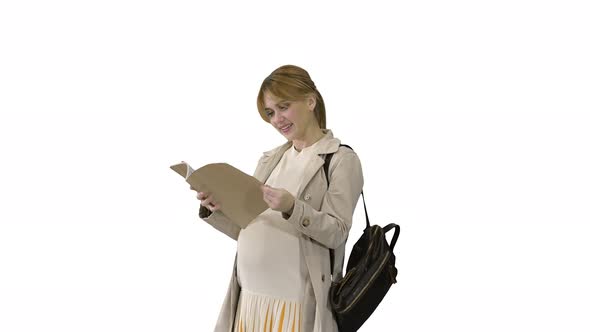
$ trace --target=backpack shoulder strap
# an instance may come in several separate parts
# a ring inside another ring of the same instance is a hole
[[[329,188],[330,183],[329,172],[328,173],[330,163],[333,155],[335,153],[330,153],[325,155],[325,159],[323,167],[326,180],[327,180],[327,187]],[[368,229],[370,226],[367,210],[363,191],[361,191],[361,193],[363,200],[363,204],[365,212],[366,220],[366,228]],[[334,251],[333,249],[329,249],[330,257],[330,269],[331,273],[333,273],[334,263]],[[344,144],[340,144],[340,146],[344,146],[354,151],[349,145]]]
[[[324,167],[324,171],[327,182],[327,186],[329,187],[330,181],[328,174],[328,173],[330,162],[334,153],[328,153],[330,154],[326,154],[325,158]],[[340,144],[340,146],[344,146],[354,151],[351,147],[345,144]]]
[[[325,159],[324,165],[323,166],[324,172],[327,182],[327,187],[329,188],[330,183],[329,172],[328,173],[330,163],[333,155],[335,153],[328,153],[330,154],[326,154]],[[363,199],[363,204],[365,212],[366,218],[366,228],[369,228],[370,226],[365,200],[363,191],[361,191],[361,195]],[[349,145],[344,144],[340,144],[340,146],[344,146],[354,151]]]

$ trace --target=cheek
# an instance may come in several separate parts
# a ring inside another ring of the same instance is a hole
[[[287,112],[286,117],[291,123],[297,124],[301,122],[300,110],[294,109]]]

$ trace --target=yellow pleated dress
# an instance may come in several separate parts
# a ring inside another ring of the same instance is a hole
[[[268,209],[241,231],[238,239],[237,270],[241,291],[234,326],[234,332],[306,332],[313,325],[315,310],[315,301],[308,301],[305,296],[313,296],[307,268],[299,243],[300,233],[276,211]],[[299,152],[292,147],[286,151],[265,183],[275,188],[284,188],[296,198],[303,172],[319,141]]]

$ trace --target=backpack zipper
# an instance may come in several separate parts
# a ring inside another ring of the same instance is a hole
[[[368,287],[372,284],[373,281],[382,269],[389,256],[390,255],[386,254],[375,273],[371,276],[371,278],[350,304],[344,309],[339,312],[344,313],[351,309],[351,308],[359,299],[366,291]],[[375,228],[373,232],[374,233],[378,232],[378,228]],[[372,247],[373,243],[372,241],[369,246],[369,249]],[[366,250],[368,252],[371,250]],[[386,252],[389,253],[389,251]]]

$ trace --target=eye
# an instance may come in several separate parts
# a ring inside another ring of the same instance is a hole
[[[267,117],[269,117],[270,118],[273,114],[275,112],[271,111],[267,111],[266,113]]]
[[[283,111],[289,109],[287,108],[291,105],[287,104],[284,104],[279,106],[279,110]]]

